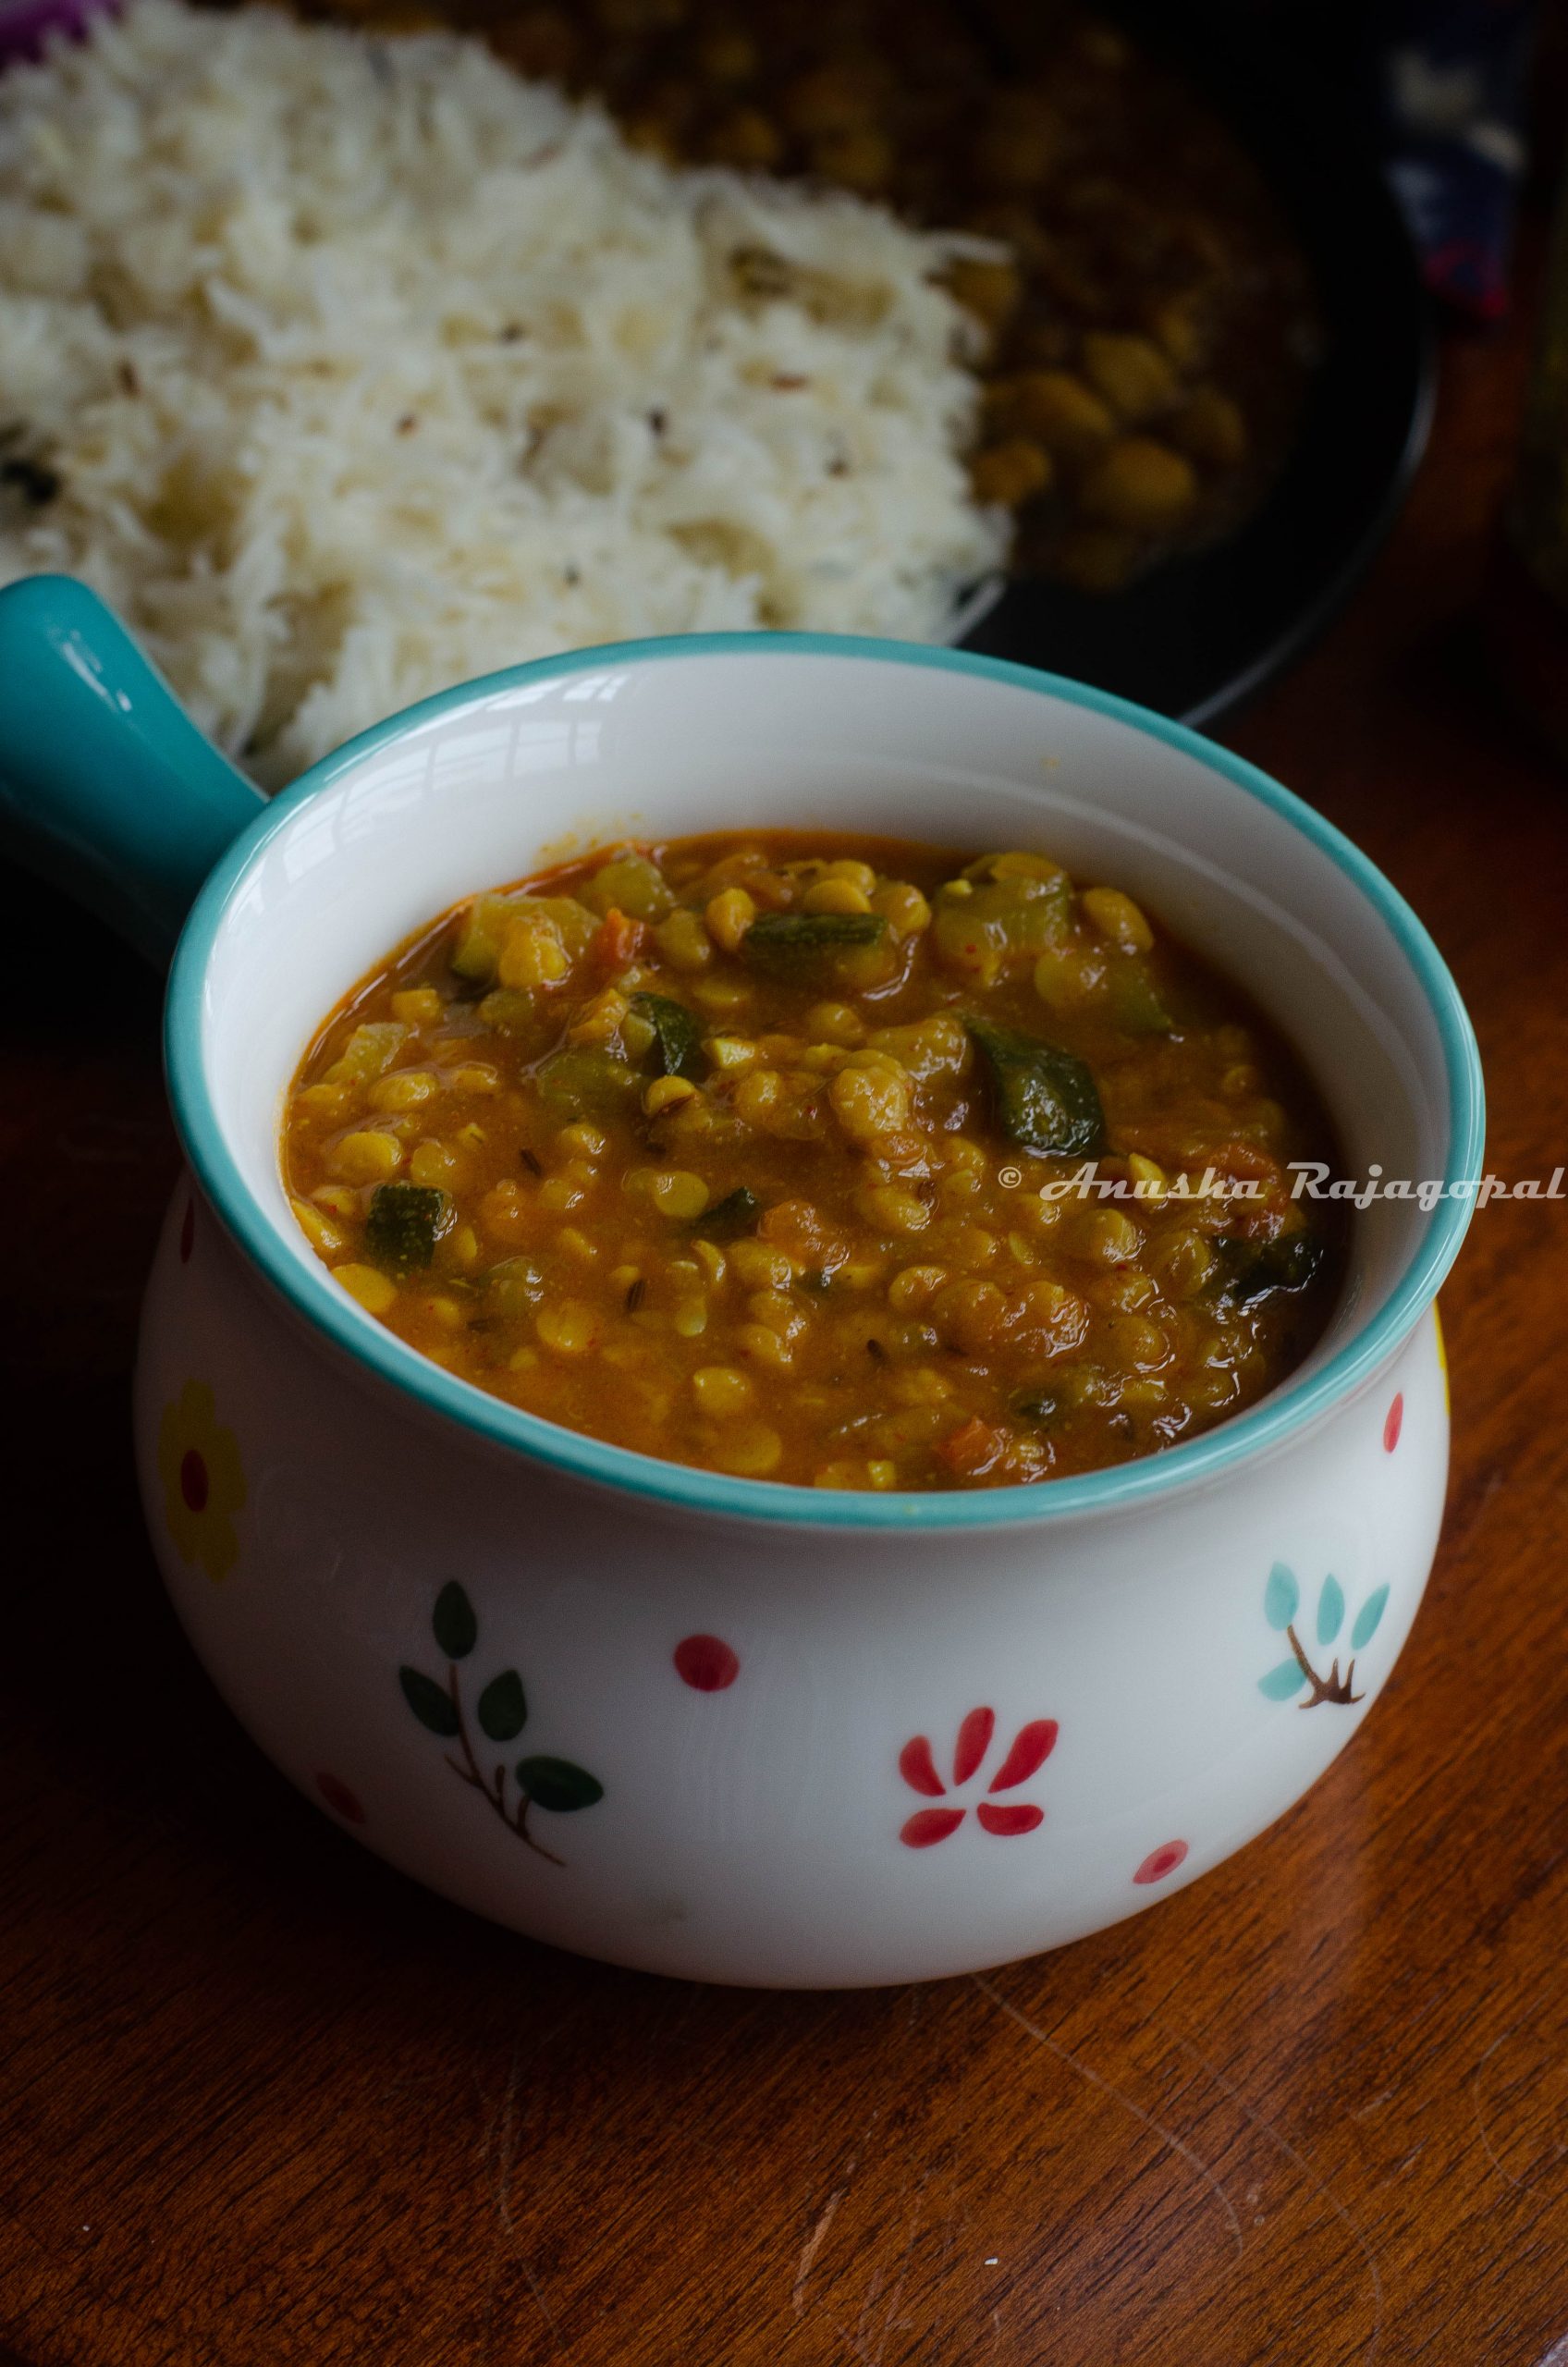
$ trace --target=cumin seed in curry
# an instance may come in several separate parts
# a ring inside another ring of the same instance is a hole
[[[1251,1404],[1301,1360],[1326,1324],[1341,1265],[1338,1211],[1291,1196],[1288,1160],[1332,1156],[1329,1121],[1295,1059],[1243,997],[1111,886],[1075,883],[1049,856],[1018,849],[969,860],[919,844],[775,832],[609,849],[458,908],[398,950],[327,1022],[291,1089],[282,1153],[296,1215],[318,1254],[363,1307],[447,1369],[533,1414],[643,1453],[729,1473],[827,1488],[924,1490],[1038,1481],[1158,1452]],[[1087,1165],[1119,1197],[1063,1190]],[[1246,1196],[1194,1190],[1207,1170]]]

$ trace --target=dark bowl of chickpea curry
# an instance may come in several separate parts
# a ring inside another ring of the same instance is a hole
[[[1448,1419],[1433,1297],[1463,1235],[1481,1148],[1479,1067],[1453,985],[1415,918],[1347,842],[1237,758],[1090,691],[954,652],[776,634],[634,644],[524,667],[429,701],[330,757],[267,809],[198,737],[90,595],[38,578],[0,596],[0,652],[29,689],[0,718],[0,827],[150,951],[175,947],[165,1032],[171,1099],[188,1159],[149,1287],[135,1385],[139,1473],[159,1564],[198,1652],[250,1730],[291,1779],[401,1868],[477,1910],[561,1945],[687,1976],[780,1985],[903,1981],[981,1967],[1111,1922],[1219,1859],[1307,1788],[1384,1683],[1426,1584],[1443,1500]],[[1378,1172],[1438,1190],[1345,1196]]]

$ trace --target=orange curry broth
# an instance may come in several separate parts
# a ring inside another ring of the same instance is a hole
[[[295,1211],[319,1255],[367,1310],[444,1368],[533,1414],[643,1453],[730,1473],[824,1487],[923,1490],[1045,1480],[1159,1451],[1253,1404],[1301,1360],[1326,1324],[1343,1260],[1340,1211],[1292,1195],[1285,1161],[1333,1157],[1329,1120],[1296,1059],[1244,997],[1115,889],[1075,884],[1048,858],[1022,850],[974,861],[929,846],[819,834],[756,833],[600,851],[451,911],[401,947],[329,1017],[290,1089],[282,1155]],[[1125,1196],[1041,1195],[1084,1169]],[[1252,1196],[1172,1191],[1209,1171]]]

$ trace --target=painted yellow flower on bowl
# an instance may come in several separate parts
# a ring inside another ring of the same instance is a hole
[[[187,1381],[177,1403],[165,1406],[159,1429],[158,1458],[169,1530],[182,1559],[201,1564],[214,1583],[224,1579],[239,1557],[234,1518],[246,1502],[246,1484],[234,1432],[216,1420],[214,1392],[209,1385],[193,1380]]]

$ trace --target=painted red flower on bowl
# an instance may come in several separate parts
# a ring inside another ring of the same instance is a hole
[[[983,1775],[996,1735],[996,1715],[989,1707],[972,1709],[960,1724],[952,1756],[950,1784],[940,1776],[930,1739],[923,1735],[913,1737],[900,1752],[899,1770],[905,1783],[916,1793],[949,1803],[945,1806],[916,1810],[902,1825],[899,1838],[911,1848],[929,1847],[954,1834],[970,1814],[970,1803],[956,1803],[951,1796],[970,1787]],[[1000,1837],[1015,1836],[1038,1828],[1046,1811],[1035,1803],[997,1800],[993,1796],[1015,1790],[1036,1773],[1055,1747],[1059,1731],[1058,1721],[1041,1718],[1022,1725],[984,1786],[985,1796],[973,1803],[975,1819],[985,1833]]]

